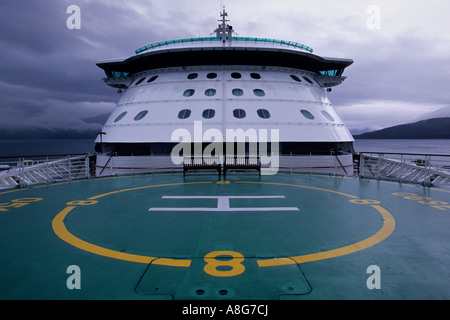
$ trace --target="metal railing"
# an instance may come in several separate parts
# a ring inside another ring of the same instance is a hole
[[[199,37],[197,38],[191,38],[172,40],[154,43],[140,48],[134,51],[137,54],[144,52],[148,50],[164,46],[171,46],[188,43],[188,44],[195,43],[201,43],[199,44],[208,43],[214,43],[221,42],[222,38],[220,37]],[[312,53],[313,49],[306,45],[290,41],[271,39],[264,38],[244,37],[232,37],[232,41],[241,41],[257,43],[265,43],[277,45],[282,45],[296,48]]]
[[[89,154],[71,154],[69,155],[35,155],[15,157],[4,157],[0,158],[0,189],[19,187],[25,187],[30,185],[63,181],[69,181],[75,179],[87,178],[90,176],[89,167]]]
[[[347,176],[357,175],[363,178],[371,178],[416,183],[427,186],[450,185],[450,155],[374,152],[360,152],[359,157],[359,163],[354,167],[353,154],[332,152],[328,154],[315,154],[311,153],[302,155],[288,154],[279,155],[277,159],[278,172],[303,173],[317,173]],[[30,185],[86,178],[91,177],[89,158],[89,154],[71,154],[67,155],[49,155],[10,157],[0,157],[0,189],[19,187],[24,187]],[[167,172],[184,172],[183,164],[174,165],[170,156],[155,155],[151,156],[137,156],[97,155],[97,176],[110,176],[114,175]],[[242,163],[243,168],[256,164],[262,168],[271,166],[273,164],[262,164],[260,158],[247,156],[242,159],[238,158],[227,158],[226,163],[218,164],[231,167]],[[184,159],[185,164],[211,166],[217,158],[199,160],[195,158]]]
[[[349,176],[354,175],[353,160],[353,154],[332,151],[328,154],[321,153],[295,154],[284,154],[271,157],[269,155],[270,164],[265,163],[261,157],[248,155],[240,157],[236,156],[223,158],[215,157],[206,158],[201,156],[183,158],[183,162],[177,165],[173,163],[170,155],[125,156],[121,156],[106,154],[97,156],[96,172],[98,176],[106,176],[128,174],[153,173],[162,172],[184,172],[185,165],[209,167],[216,170],[210,166],[215,163],[224,166],[231,165],[235,167],[242,163],[244,169],[252,165],[257,165],[263,168],[276,168],[278,172],[317,173],[336,175],[345,175]]]
[[[402,182],[407,182],[418,183],[425,186],[440,185],[446,185],[450,184],[450,155],[428,154],[398,153],[361,152],[360,155],[358,175],[361,177],[391,180]]]

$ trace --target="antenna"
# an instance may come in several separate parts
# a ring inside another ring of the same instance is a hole
[[[216,37],[222,38],[221,39],[223,44],[224,43],[225,44],[227,42],[231,43],[232,39],[232,33],[234,32],[233,27],[226,23],[230,21],[225,18],[228,16],[224,5],[221,9],[220,15],[221,19],[217,21],[221,22],[220,23],[218,27],[214,32],[216,33]],[[223,4],[223,0],[221,0],[221,7]]]

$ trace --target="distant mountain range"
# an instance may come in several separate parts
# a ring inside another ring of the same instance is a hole
[[[355,139],[450,139],[450,117],[445,117],[443,118],[436,118],[419,121],[414,123],[399,125],[375,131],[357,135],[353,135]]]

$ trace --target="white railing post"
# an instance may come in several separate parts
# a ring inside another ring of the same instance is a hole
[[[290,152],[290,174],[292,174],[293,170],[293,163],[292,152]]]
[[[309,174],[313,173],[312,172],[312,152],[310,152],[309,163]]]

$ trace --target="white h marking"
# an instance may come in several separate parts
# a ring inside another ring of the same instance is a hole
[[[281,195],[279,196],[163,196],[162,199],[216,199],[218,200],[216,208],[202,207],[187,207],[181,208],[177,207],[173,208],[164,207],[158,208],[151,208],[147,211],[210,211],[219,212],[242,211],[299,211],[299,208],[295,207],[237,207],[231,208],[229,200],[232,199],[284,199],[286,196]]]

